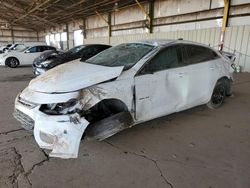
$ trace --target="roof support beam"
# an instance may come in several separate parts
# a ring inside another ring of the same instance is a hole
[[[16,23],[18,21],[23,19],[28,16],[32,13],[39,9],[41,7],[52,1],[53,0],[48,0],[44,1],[44,2],[39,4],[35,7],[30,10],[25,14],[14,20],[13,20],[11,24]]]

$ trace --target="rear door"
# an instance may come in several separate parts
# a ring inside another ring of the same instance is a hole
[[[187,83],[185,65],[182,60],[182,56],[179,45],[175,45],[166,48],[161,51],[147,63],[135,77],[135,105],[136,113],[135,117],[137,121],[144,121],[148,120],[178,111],[178,109],[185,105],[186,101],[185,102],[187,91]]]
[[[217,66],[216,66],[219,59],[218,55],[215,52],[208,48],[202,46],[196,45],[187,44],[183,44],[183,51],[186,55],[185,60],[188,65],[187,68],[188,75],[187,79],[189,84],[187,85],[189,86],[188,90],[187,99],[188,103],[187,104],[184,108],[188,108],[199,105],[205,103],[210,99],[211,95],[211,90],[213,90],[214,84],[215,84],[217,80],[219,75],[219,71],[220,71]]]

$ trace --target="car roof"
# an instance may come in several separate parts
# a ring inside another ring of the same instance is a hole
[[[106,44],[83,44],[83,46],[110,46],[112,45]],[[81,45],[80,44],[80,46],[81,46]]]
[[[148,40],[141,40],[134,42],[130,42],[133,43],[138,43],[150,45],[155,46],[164,46],[174,42],[175,41],[177,40],[167,39],[150,39]]]
[[[29,48],[40,46],[43,46],[55,48],[55,47],[47,45],[38,44],[36,45],[26,46]]]
[[[141,40],[134,42],[130,42],[133,43],[139,43],[155,46],[166,46],[170,44],[190,44],[202,46],[207,47],[209,46],[203,44],[191,41],[180,39],[150,39],[148,40]]]

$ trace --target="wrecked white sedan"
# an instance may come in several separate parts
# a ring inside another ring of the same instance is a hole
[[[212,108],[217,108],[222,104],[225,97],[231,94],[231,85],[232,77],[230,69],[231,61],[210,47],[199,44],[181,40],[153,40],[122,44],[106,50],[83,63],[78,60],[59,66],[32,80],[27,88],[22,91],[16,98],[14,115],[22,124],[25,129],[34,131],[35,140],[41,148],[51,150],[49,156],[65,158],[77,158],[79,145],[82,138],[102,140],[113,135],[118,132],[139,123],[206,103]]]

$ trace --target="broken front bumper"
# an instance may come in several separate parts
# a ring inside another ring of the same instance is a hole
[[[34,133],[35,139],[39,146],[44,149],[52,150],[49,156],[53,157],[68,158],[77,158],[78,154],[79,147],[83,132],[84,132],[87,127],[89,123],[84,118],[80,118],[77,114],[71,115],[73,116],[67,115],[49,116],[40,112],[39,115],[35,117],[35,122]],[[76,119],[72,122],[72,118]]]
[[[52,150],[48,155],[52,157],[69,158],[77,158],[78,154],[79,147],[82,136],[89,123],[89,122],[82,118],[77,114],[65,115],[49,115],[45,114],[39,110],[40,106],[32,107],[23,104],[17,99],[15,103],[15,112],[19,112],[14,114],[17,120],[21,122],[23,127],[27,130],[27,124],[30,126],[28,130],[34,129],[34,136],[37,143],[41,148],[45,149]],[[26,118],[20,118],[24,116]],[[19,115],[22,114],[22,116]]]

